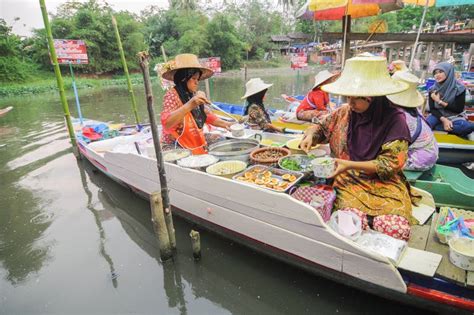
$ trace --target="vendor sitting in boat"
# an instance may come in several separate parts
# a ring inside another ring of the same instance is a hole
[[[400,93],[408,88],[408,84],[390,79],[385,58],[369,56],[359,56],[348,60],[340,78],[336,81],[323,87],[326,92],[339,95],[347,96],[348,102],[320,120],[317,124],[307,129],[300,146],[306,152],[314,145],[321,143],[329,143],[332,153],[336,158],[337,167],[333,175],[337,196],[334,209],[343,209],[355,212],[361,219],[364,227],[368,226],[378,231],[399,239],[408,240],[410,233],[410,224],[416,224],[417,220],[412,215],[412,203],[413,199],[409,186],[402,172],[407,157],[410,135],[403,112],[392,106],[385,95]]]
[[[430,114],[427,118],[427,121],[433,130],[445,131],[456,135],[474,140],[474,123],[468,121],[465,112],[465,101],[466,89],[464,85],[457,81],[453,65],[447,62],[441,62],[434,67],[433,74],[436,81],[434,85],[429,90],[429,102]]]
[[[438,158],[438,144],[430,127],[423,117],[418,108],[425,104],[425,99],[421,93],[416,89],[419,82],[419,78],[406,70],[404,71],[398,71],[393,74],[392,79],[404,82],[409,85],[409,89],[400,93],[387,95],[387,98],[391,101],[393,105],[399,107],[404,113],[406,121],[410,131],[410,145],[408,149],[408,159],[405,165],[405,170],[420,171],[424,171],[432,168],[435,164]]]
[[[281,128],[274,125],[271,122],[270,116],[266,110],[263,103],[267,89],[274,84],[268,84],[259,78],[252,78],[246,84],[246,90],[245,95],[240,99],[246,99],[246,106],[244,112],[244,122],[252,129],[257,129],[269,132],[285,132],[285,128]]]
[[[175,86],[167,91],[164,96],[163,103],[163,109],[161,113],[161,121],[163,129],[161,141],[165,150],[174,148],[178,143],[180,147],[191,150],[193,154],[206,154],[208,142],[214,141],[213,135],[204,134],[203,129],[205,123],[215,126],[228,129],[232,123],[224,121],[211,112],[205,105],[210,103],[204,92],[198,90],[199,81],[209,78],[213,75],[213,71],[200,65],[197,56],[193,54],[180,54],[175,57],[175,60],[170,62],[165,65],[165,72],[161,73],[163,78],[174,82]]]
[[[329,94],[320,89],[322,85],[331,83],[337,78],[338,74],[336,73],[332,73],[326,70],[325,70],[318,73],[315,77],[315,81],[314,85],[311,90],[305,97],[296,110],[296,115],[299,120],[312,121],[314,117],[319,118],[329,113],[330,103]]]

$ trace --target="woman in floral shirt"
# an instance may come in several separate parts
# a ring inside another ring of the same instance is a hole
[[[263,82],[260,78],[255,78],[249,80],[246,84],[246,92],[242,99],[247,99],[247,104],[244,111],[244,115],[247,119],[246,123],[250,128],[255,129],[272,132],[284,132],[284,128],[280,128],[272,124],[270,117],[265,108],[263,102],[267,89],[273,85],[271,84],[267,84]]]
[[[208,78],[213,75],[212,70],[201,66],[198,61],[197,56],[192,54],[181,54],[176,56],[174,61],[168,63],[164,73],[162,75],[163,78],[174,82],[175,86],[167,91],[164,96],[163,103],[163,109],[161,113],[161,119],[163,130],[161,141],[165,149],[171,148],[174,146],[179,146],[191,150],[193,154],[203,154],[207,152],[207,146],[212,139],[202,131],[205,123],[215,126],[225,128],[229,128],[232,123],[220,119],[209,110],[205,105],[210,103],[204,92],[198,90],[199,81]]]
[[[337,195],[335,209],[349,210],[357,213],[365,224],[381,232],[406,241],[410,233],[410,225],[418,222],[412,215],[412,203],[413,197],[402,171],[407,158],[410,135],[403,112],[393,107],[385,96],[372,96],[402,92],[408,85],[391,80],[386,69],[386,61],[382,58],[364,56],[349,59],[340,79],[322,88],[328,92],[348,96],[348,103],[320,120],[318,124],[307,129],[300,146],[306,152],[314,145],[320,143],[329,143],[332,155],[336,157],[337,167],[333,175]],[[372,80],[367,79],[373,74]],[[372,73],[367,73],[367,68]]]
[[[401,93],[386,96],[394,105],[399,107],[404,113],[406,121],[410,131],[411,143],[408,149],[408,159],[405,165],[405,170],[424,171],[429,169],[434,166],[438,158],[438,146],[432,130],[417,108],[421,106],[425,103],[425,99],[417,89],[419,78],[407,71],[399,71],[394,73],[391,79],[402,81],[410,85],[409,89]]]

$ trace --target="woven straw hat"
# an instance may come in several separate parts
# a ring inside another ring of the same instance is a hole
[[[249,80],[246,84],[246,88],[245,95],[240,99],[244,99],[248,97],[271,87],[274,84],[270,84],[264,83],[263,79],[258,78],[254,78]]]
[[[313,89],[320,85],[329,79],[337,75],[337,73],[332,73],[327,70],[324,70],[320,72],[313,78],[315,78],[315,82],[312,88]]]
[[[403,107],[412,108],[418,107],[424,104],[425,99],[421,93],[417,90],[417,86],[419,82],[419,78],[413,74],[407,71],[396,71],[392,77],[393,80],[397,81],[401,81],[406,83],[410,86],[406,91],[399,93],[386,96],[391,102],[395,104]]]
[[[399,93],[407,89],[408,85],[404,82],[392,80],[388,72],[387,67],[386,59],[382,57],[378,57],[364,54],[347,60],[345,66],[339,79],[332,83],[322,86],[322,90],[332,94],[348,96],[381,96]]]
[[[192,54],[181,54],[176,56],[174,60],[168,62],[163,66],[163,70],[162,77],[167,80],[173,81],[174,76],[177,71],[181,69],[194,68],[198,69],[202,71],[202,76],[201,74],[200,80],[204,80],[212,76],[213,72],[211,69],[204,67],[200,64],[196,55]]]
[[[402,60],[395,60],[390,63],[390,64],[393,68],[394,73],[395,72],[400,71],[407,71],[409,70],[407,66],[406,67],[406,62]]]

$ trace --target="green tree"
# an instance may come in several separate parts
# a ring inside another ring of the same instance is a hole
[[[245,46],[245,43],[240,40],[236,29],[229,19],[225,14],[216,14],[207,26],[207,40],[209,44],[208,56],[217,56],[221,57],[222,65],[224,69],[234,68],[240,65]]]

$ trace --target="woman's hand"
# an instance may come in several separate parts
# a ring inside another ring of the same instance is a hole
[[[191,110],[201,105],[205,104],[209,104],[210,102],[207,98],[205,93],[201,91],[197,91],[195,94],[187,103],[189,106]]]
[[[308,153],[312,146],[314,131],[312,131],[309,129],[307,129],[302,140],[299,145],[299,148]]]
[[[336,164],[336,168],[334,172],[329,178],[333,178],[338,175],[352,168],[352,163],[350,160],[336,159],[338,158],[334,159]]]
[[[453,130],[453,125],[452,120],[451,122],[448,118],[444,117],[441,117],[440,119],[443,125],[444,130],[449,132]]]
[[[439,92],[435,91],[433,91],[430,95],[432,99],[435,103],[437,103],[441,101],[441,96],[440,98]]]

